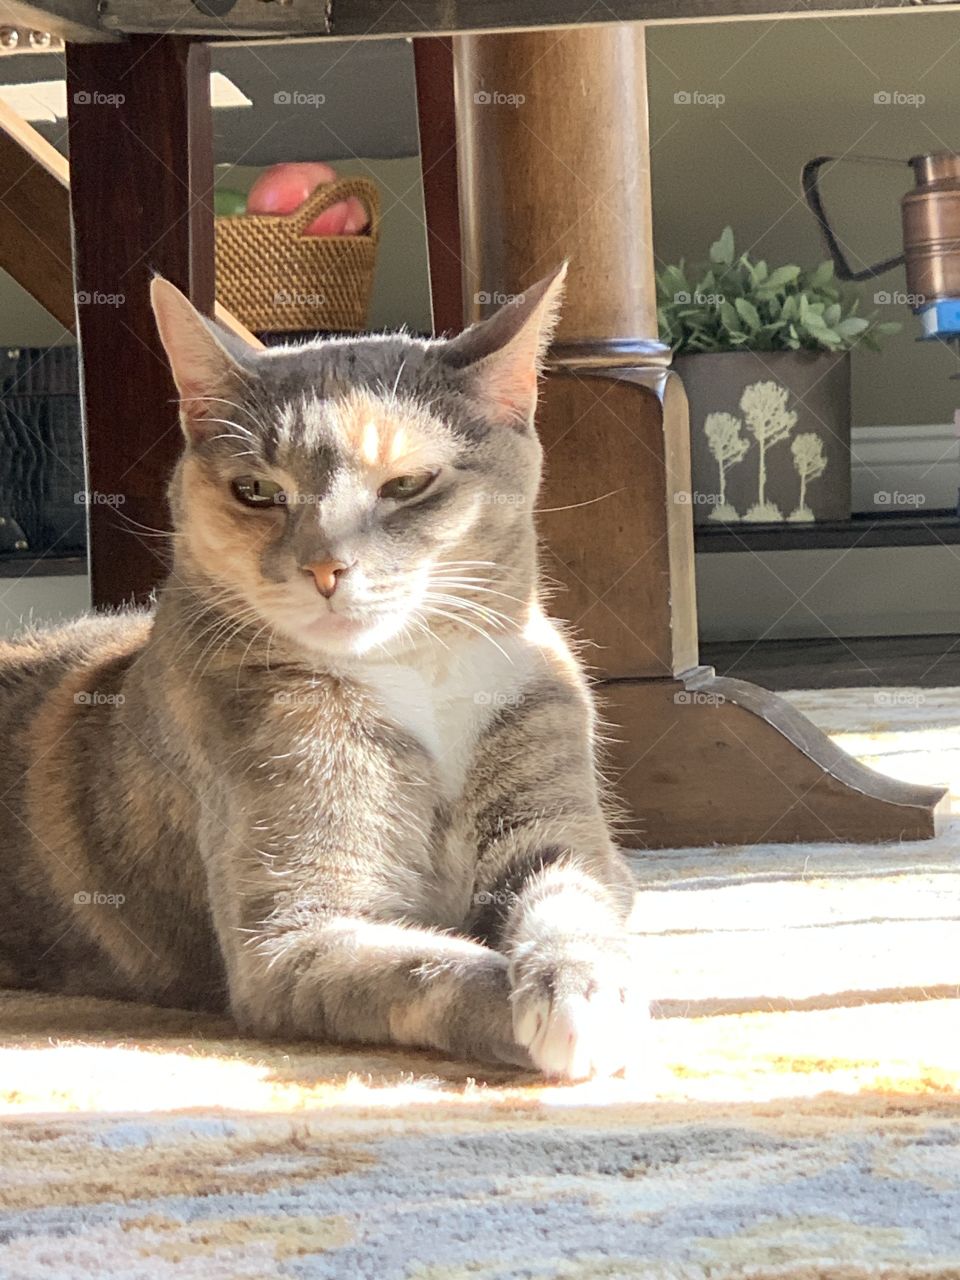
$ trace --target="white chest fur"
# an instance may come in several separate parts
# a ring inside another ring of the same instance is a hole
[[[543,657],[537,648],[520,638],[498,638],[502,653],[487,640],[478,636],[463,640],[456,648],[439,656],[434,664],[373,663],[366,665],[361,679],[381,704],[385,716],[418,739],[434,758],[445,797],[452,800],[461,793],[480,736],[499,711],[520,701],[532,677],[543,670]]]

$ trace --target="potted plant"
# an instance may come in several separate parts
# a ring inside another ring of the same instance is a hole
[[[877,351],[884,336],[899,329],[898,324],[858,315],[859,300],[840,290],[829,261],[807,270],[793,264],[771,268],[746,254],[736,255],[733,232],[728,226],[710,249],[708,266],[689,274],[683,262],[664,268],[657,276],[660,335],[675,351],[674,367],[684,382],[690,404],[695,522],[795,522],[850,517],[850,349],[858,343]]]

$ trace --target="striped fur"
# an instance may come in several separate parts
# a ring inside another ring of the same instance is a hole
[[[561,632],[541,608],[533,512],[542,458],[532,425],[536,375],[556,307],[562,272],[456,340],[428,343],[401,336],[330,342],[253,354],[213,330],[164,282],[155,283],[155,311],[181,394],[187,446],[170,491],[175,524],[173,569],[153,612],[89,618],[0,647],[0,709],[12,735],[2,805],[3,889],[12,906],[0,951],[0,968],[8,984],[229,1011],[244,1030],[259,1035],[411,1045],[573,1077],[622,1068],[624,1018],[645,1013],[634,994],[623,928],[632,898],[630,877],[611,840],[595,764],[595,715],[585,680]],[[248,475],[282,486],[286,501],[255,511],[237,501],[230,484]],[[332,599],[321,598],[303,566],[322,557],[348,565]],[[410,502],[377,496],[384,483],[403,473],[433,478]]]

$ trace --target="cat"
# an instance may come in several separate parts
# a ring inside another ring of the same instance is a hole
[[[6,926],[0,949],[0,984],[229,1012],[243,1034],[427,1048],[453,1057],[523,1067],[566,1080],[621,1071],[648,1011],[637,992],[626,929],[634,882],[613,841],[595,758],[595,712],[586,680],[561,630],[542,609],[533,511],[543,462],[533,423],[538,376],[558,310],[564,268],[456,337],[426,340],[404,335],[344,337],[257,351],[201,316],[170,282],[153,280],[153,309],[179,394],[185,449],[171,484],[173,567],[151,610],[96,615],[0,644],[0,713],[9,738],[0,823]]]

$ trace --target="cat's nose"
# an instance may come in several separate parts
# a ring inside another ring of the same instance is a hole
[[[311,576],[315,583],[317,591],[326,599],[330,599],[336,591],[341,576],[347,570],[348,566],[342,562],[335,560],[315,561],[303,566],[303,572]]]

